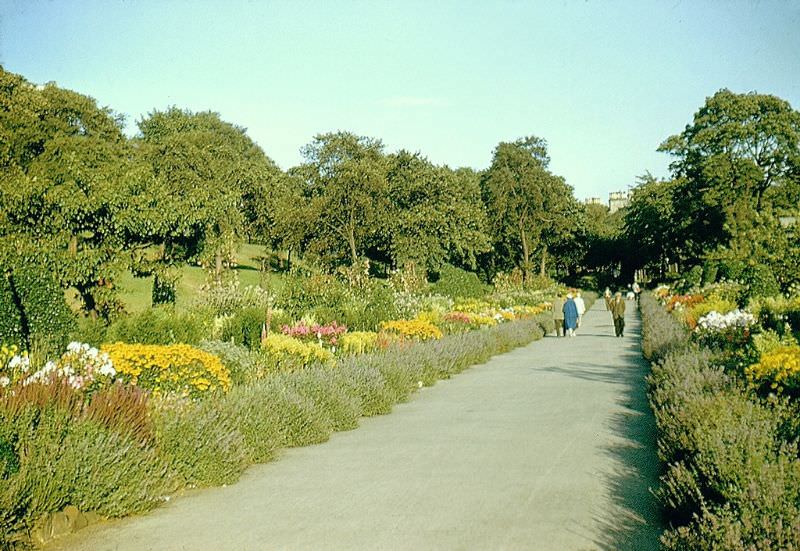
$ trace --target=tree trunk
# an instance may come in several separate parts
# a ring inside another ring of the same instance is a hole
[[[546,264],[547,250],[545,246],[543,246],[542,251],[540,263],[540,275],[542,278],[546,277]]]
[[[357,263],[358,259],[355,241],[354,229],[351,225],[348,229],[348,241],[350,250],[351,258],[351,265],[355,265]]]
[[[221,252],[217,251],[215,255],[215,280],[217,285],[221,285],[222,281],[223,260]]]
[[[524,227],[520,223],[520,235],[522,244],[523,252],[523,282],[528,282],[530,279],[530,251],[527,236]]]

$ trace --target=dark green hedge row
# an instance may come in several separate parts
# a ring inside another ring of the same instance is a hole
[[[748,391],[739,381],[716,366],[713,352],[690,343],[686,330],[650,296],[640,299],[643,322],[643,349],[653,363],[649,380],[651,405],[655,414],[659,431],[659,454],[665,469],[658,494],[670,520],[670,527],[661,537],[665,549],[684,550],[739,550],[800,549],[800,463],[797,446],[798,410],[789,402],[773,398],[763,400]]]
[[[404,401],[422,385],[430,385],[491,357],[543,337],[542,326],[551,316],[544,314],[535,319],[515,322],[397,349],[342,359],[335,368],[319,366],[233,387],[228,393],[189,403],[164,402],[148,409],[145,395],[134,387],[114,387],[94,395],[88,404],[82,404],[67,387],[32,385],[21,395],[0,395],[0,549],[14,547],[43,515],[75,504],[79,509],[117,517],[157,507],[165,495],[186,487],[234,483],[248,465],[273,459],[282,448],[325,442],[333,431],[354,429],[360,417],[389,413],[394,404]]]

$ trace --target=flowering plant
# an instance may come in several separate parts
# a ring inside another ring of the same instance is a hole
[[[327,325],[311,324],[302,321],[292,326],[286,325],[281,326],[281,332],[287,336],[306,341],[315,340],[321,345],[327,345],[334,347],[337,345],[339,337],[347,332],[347,327],[339,324],[335,321]]]
[[[29,376],[21,378],[21,384],[25,386],[34,383],[42,383],[47,384],[57,380],[62,380],[70,387],[76,390],[94,391],[113,382],[117,376],[117,372],[110,357],[105,353],[85,343],[72,342],[67,345],[67,349],[57,361],[49,361],[40,369]],[[24,372],[30,366],[21,359],[20,364],[25,366]]]
[[[750,382],[758,386],[765,387],[771,390],[779,392],[787,391],[793,394],[800,392],[800,346],[781,346],[763,355],[758,363],[752,365],[745,369],[745,374]]]
[[[443,335],[440,329],[430,322],[425,320],[415,319],[413,320],[394,320],[381,323],[381,329],[386,332],[398,334],[403,337],[418,340],[440,339]]]
[[[752,327],[756,323],[756,319],[751,313],[737,309],[724,314],[714,311],[707,314],[699,319],[693,333],[695,340],[707,346],[718,349],[737,350],[742,350],[750,343]]]
[[[331,363],[334,359],[331,351],[324,348],[317,342],[304,342],[288,335],[276,334],[271,334],[262,341],[262,349],[266,357],[268,370],[288,372],[304,368],[313,363]]]
[[[3,345],[0,349],[0,388],[8,387],[12,385],[22,378],[24,378],[30,369],[30,361],[27,351],[20,352],[16,345],[9,346]]]
[[[209,391],[220,389],[227,391],[231,384],[229,372],[217,356],[186,344],[158,345],[116,343],[102,346],[102,349],[113,362],[119,378],[141,387],[166,393],[174,392],[184,396],[198,397]]]

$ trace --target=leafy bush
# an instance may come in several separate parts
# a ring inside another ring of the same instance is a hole
[[[162,392],[173,392],[188,396],[197,397],[214,390],[228,390],[231,384],[229,372],[217,356],[185,344],[165,345],[149,345],[117,343],[105,346],[101,349],[109,355],[117,372],[117,376],[138,386]]]
[[[226,408],[218,408],[213,400],[196,402],[170,399],[161,403],[155,408],[153,416],[157,446],[157,454],[168,466],[171,472],[175,474],[181,486],[210,486],[234,483],[249,463],[247,451],[242,434],[237,430],[237,421]]]
[[[800,539],[800,463],[798,459],[796,410],[787,402],[772,398],[761,400],[751,395],[736,379],[719,368],[719,353],[686,342],[685,334],[675,328],[675,322],[647,295],[641,299],[644,342],[649,357],[658,359],[649,378],[651,401],[659,431],[659,454],[666,466],[658,494],[669,513],[671,526],[661,538],[666,549],[792,549]],[[776,366],[785,362],[776,359]]]
[[[449,296],[454,299],[461,298],[478,298],[484,296],[490,291],[491,287],[481,282],[477,274],[449,265],[444,265],[440,272],[438,279],[435,283],[431,284],[429,288],[432,293]]]
[[[60,350],[68,341],[69,334],[76,328],[75,319],[66,303],[64,293],[48,268],[32,265],[23,265],[14,268],[11,274],[0,274],[0,344],[13,344],[27,350],[34,349],[46,358],[52,352]]]
[[[686,344],[689,339],[689,333],[677,320],[666,312],[651,295],[644,293],[640,299],[640,308],[645,322],[642,329],[642,348],[644,356],[652,362],[657,361],[671,351]]]
[[[243,309],[252,308],[259,309],[263,313],[274,303],[274,296],[266,290],[257,286],[248,286],[242,287],[237,280],[226,284],[218,285],[211,285],[203,289],[195,300],[197,307],[210,309],[217,316],[229,315]]]
[[[260,346],[261,342],[262,329],[266,321],[266,314],[264,309],[257,307],[249,307],[237,311],[231,315],[222,319],[222,328],[219,336],[219,340],[225,341],[244,346],[252,350],[256,349]]]
[[[197,309],[187,312],[181,312],[170,306],[160,306],[148,309],[140,313],[121,318],[110,325],[106,333],[106,342],[117,342],[147,344],[197,344],[211,335],[213,322],[209,311]]]
[[[315,363],[328,363],[333,361],[333,353],[314,342],[303,342],[288,336],[280,334],[270,334],[262,344],[262,357],[265,361],[261,364],[271,373],[296,371]]]
[[[228,342],[218,341],[202,341],[197,347],[218,357],[230,374],[231,381],[233,385],[240,385],[251,381],[257,377],[258,363],[258,354],[249,350],[246,347]]]

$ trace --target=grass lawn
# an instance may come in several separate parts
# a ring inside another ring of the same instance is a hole
[[[276,291],[283,285],[283,276],[275,272],[268,272],[269,281],[262,282],[261,260],[267,253],[263,246],[252,244],[244,244],[237,254],[237,273],[241,286],[256,285],[264,285]],[[119,295],[129,312],[137,312],[146,310],[151,304],[153,277],[136,278],[129,272],[124,272],[117,281]],[[178,282],[176,292],[176,308],[183,309],[190,307],[201,287],[206,281],[206,272],[199,266],[185,265],[181,271],[181,276]]]

